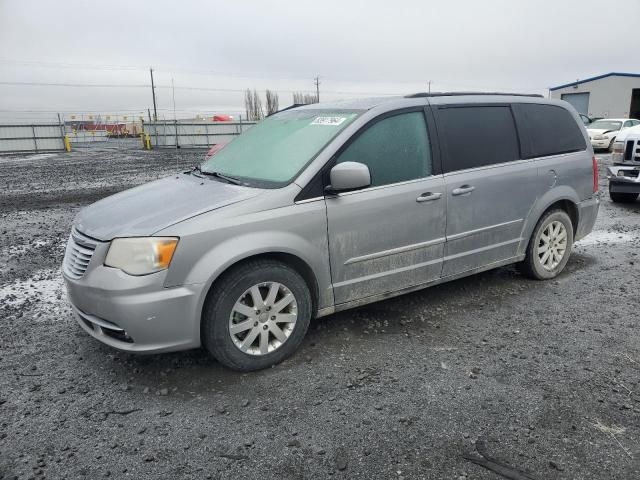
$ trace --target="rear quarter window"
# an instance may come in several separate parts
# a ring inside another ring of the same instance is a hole
[[[581,130],[572,114],[563,107],[553,105],[533,104],[513,104],[513,109],[521,139],[522,154],[524,158],[533,158],[586,150],[586,144]]]
[[[439,133],[445,152],[444,171],[449,172],[514,161],[520,159],[518,140],[512,113],[509,105],[471,105],[467,106],[449,106],[437,108],[437,117]]]

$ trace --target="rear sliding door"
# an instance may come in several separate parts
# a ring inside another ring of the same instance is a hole
[[[541,190],[535,166],[532,161],[522,159],[517,132],[510,104],[480,104],[462,105],[439,105],[434,108],[442,152],[447,201],[446,241],[443,268],[443,276],[455,275],[516,257],[525,219]]]

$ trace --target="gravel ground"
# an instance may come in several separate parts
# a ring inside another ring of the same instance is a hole
[[[201,152],[97,148],[70,153],[0,158],[0,454],[0,478],[259,478],[600,479],[640,479],[640,341],[637,330],[640,272],[637,248],[640,237],[640,201],[631,206],[613,205],[605,192],[594,233],[578,243],[563,275],[551,282],[525,280],[510,266],[315,321],[299,354],[273,369],[245,375],[227,371],[201,351],[139,357],[117,352],[88,337],[77,325],[66,302],[59,267],[72,220],[80,207],[114,192],[166,175],[203,157]],[[479,458],[478,449],[504,477],[464,458]],[[601,168],[610,162],[608,155],[599,155]],[[606,180],[601,172],[601,191],[606,192]]]

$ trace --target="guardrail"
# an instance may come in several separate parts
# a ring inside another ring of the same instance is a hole
[[[50,152],[65,151],[65,134],[63,125],[56,123],[43,123],[41,124],[0,124],[0,153],[11,153]]]
[[[252,127],[257,122],[213,122],[209,123],[199,122],[183,122],[175,121],[168,121],[143,123],[144,132],[148,137],[153,148],[205,148],[218,143],[225,143]]]

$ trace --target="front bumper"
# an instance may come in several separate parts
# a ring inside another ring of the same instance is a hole
[[[640,193],[640,166],[612,166],[607,168],[607,177],[609,181],[609,190],[616,193]]]
[[[608,149],[611,143],[611,139],[597,140],[591,139],[591,144],[593,149]]]
[[[163,287],[167,271],[141,276],[131,276],[119,270],[102,265],[102,261],[94,258],[102,253],[99,247],[84,275],[78,279],[73,279],[63,273],[69,300],[79,324],[89,335],[110,346],[124,351],[143,353],[156,353],[196,348],[200,346],[200,316],[198,307],[203,285],[197,284],[168,288]]]

